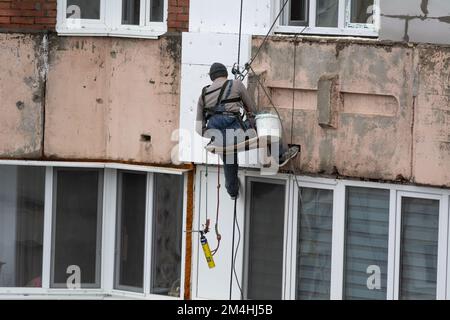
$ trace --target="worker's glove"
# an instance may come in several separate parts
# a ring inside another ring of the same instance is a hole
[[[251,119],[255,118],[255,114],[252,112],[247,112],[246,114],[247,118]]]

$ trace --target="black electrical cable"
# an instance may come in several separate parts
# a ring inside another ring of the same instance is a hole
[[[238,239],[234,255],[233,266],[233,270],[234,274],[240,293],[241,300],[243,300],[243,291],[235,268],[236,264],[236,260],[240,243],[241,239],[241,233],[238,220],[236,218],[235,220],[236,225],[238,232]]]
[[[294,39],[294,49],[293,56],[294,54],[293,71],[293,79],[292,98],[292,102],[291,121],[291,135],[290,140],[291,138],[291,144],[293,144],[293,135],[294,119],[295,101],[295,97],[296,77],[296,63],[297,43],[297,39],[298,35],[296,35]]]
[[[230,283],[229,300],[232,300],[233,277],[234,272],[234,253],[235,235],[235,231],[237,215],[237,198],[235,199],[234,208],[233,226],[232,243],[232,249],[231,264],[230,279]]]
[[[241,0],[240,7],[240,17],[239,32],[238,49],[238,58],[237,63],[239,68],[240,62],[241,45],[242,31],[242,27],[243,9],[243,0]]]

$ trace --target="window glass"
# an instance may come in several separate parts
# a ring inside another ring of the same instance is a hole
[[[247,295],[249,299],[264,300],[278,300],[282,298],[283,258],[284,213],[285,209],[285,186],[280,184],[276,184],[257,182],[251,182],[250,209],[249,222],[249,238],[248,249],[249,255],[248,268]]]
[[[67,4],[66,17],[69,18],[94,19],[100,19],[100,0],[67,0]]]
[[[400,286],[400,299],[411,300],[421,300],[436,299],[437,263],[438,241],[439,209],[439,200],[420,199],[404,197],[402,198],[401,223],[402,228],[401,241],[401,263]]]
[[[338,22],[339,0],[317,0],[316,17],[316,27],[338,27]]]
[[[355,0],[351,1],[351,23],[359,23],[363,24],[370,23],[368,24],[373,23],[374,0]]]
[[[74,285],[78,278],[82,287],[100,287],[101,238],[102,187],[103,186],[102,171],[90,169],[62,169],[54,169],[53,213],[52,272],[51,278],[53,287],[66,287],[69,283]]]
[[[179,175],[161,174],[155,174],[154,189],[154,209],[152,222],[153,234],[152,238],[153,248],[152,252],[151,293],[174,296],[180,297],[180,288],[182,243],[183,189],[183,177]]]
[[[122,24],[129,25],[139,25],[140,23],[140,12],[141,0],[122,0]]]
[[[389,227],[389,214],[390,190],[349,187],[346,190],[346,213],[345,272],[344,295],[346,299],[386,299],[388,251]]]
[[[286,10],[288,13],[288,21],[285,22],[285,24],[292,25],[306,25],[308,20],[308,0],[290,0],[288,6],[287,4]],[[285,0],[281,0],[281,5],[283,5]]]
[[[333,198],[333,191],[307,188],[301,188],[299,200],[297,250],[297,286],[296,299],[302,299],[321,300],[330,298],[331,256],[332,230]]]
[[[146,187],[147,175],[143,173],[119,172],[118,178],[117,213],[118,211],[117,224],[115,288],[143,292],[144,264],[146,199]]]
[[[44,206],[45,180],[45,167],[33,167],[11,166],[0,166],[0,287],[42,287],[42,269]]]
[[[164,0],[151,0],[150,3],[150,21],[153,22],[163,22],[164,12]]]

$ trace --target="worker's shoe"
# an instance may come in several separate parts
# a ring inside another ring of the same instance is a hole
[[[238,181],[238,187],[237,191],[235,195],[233,194],[231,194],[227,193],[230,195],[230,199],[233,201],[234,201],[238,200],[236,199],[239,198],[239,192],[241,188],[241,183],[238,178],[237,183]]]
[[[232,201],[236,201],[239,197],[239,194],[238,194],[234,196],[230,196],[230,198]]]
[[[297,146],[291,146],[279,159],[279,167],[282,167],[286,165],[289,161],[290,160],[297,156],[298,152],[299,154],[300,148]]]

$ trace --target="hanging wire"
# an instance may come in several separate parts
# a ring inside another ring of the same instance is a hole
[[[220,202],[220,190],[221,186],[220,181],[220,161],[218,157],[218,162],[217,164],[218,170],[217,177],[217,202],[216,213],[215,230],[217,242],[217,247],[211,252],[213,256],[216,254],[219,249],[222,237],[219,231],[219,222]]]
[[[297,44],[298,46],[297,41],[298,35],[296,35],[294,39],[294,51],[293,56],[294,54],[293,63],[293,78],[292,97],[292,102],[291,121],[291,135],[290,140],[292,146],[293,143],[293,134],[294,120],[295,100],[296,77],[296,72]]]
[[[239,32],[238,50],[237,58],[238,57],[237,61],[237,65],[240,66],[240,59],[241,47],[242,29],[243,10],[243,0],[241,0],[240,7],[240,15]]]
[[[230,283],[229,300],[232,300],[233,282],[233,274],[235,278],[238,286],[238,287],[240,291],[241,299],[243,298],[243,293],[235,268],[235,260],[237,256],[238,249],[240,242],[240,230],[239,225],[237,221],[237,197],[234,201],[234,205],[233,226],[232,247],[231,265],[230,276]],[[237,245],[236,252],[234,248],[235,246],[235,233],[236,227],[237,225],[239,238]]]

